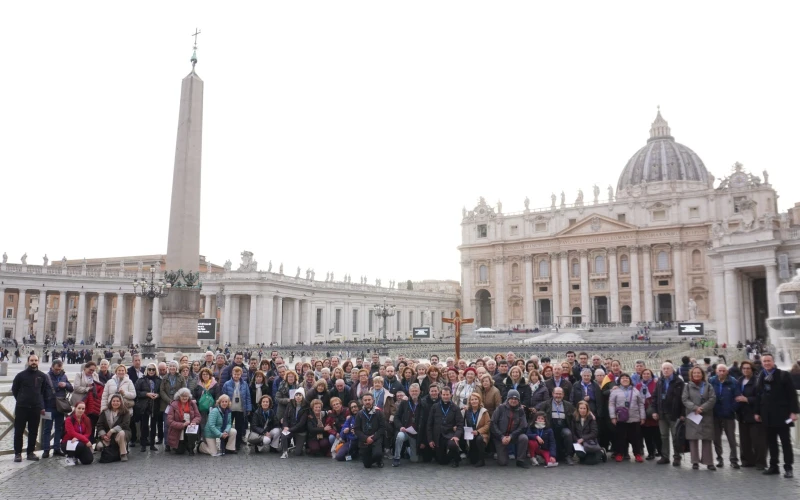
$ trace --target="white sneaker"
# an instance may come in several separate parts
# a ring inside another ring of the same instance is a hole
[[[461,453],[460,456],[461,459],[466,459],[467,457],[466,453]]]
[[[556,462],[549,462],[547,465],[548,468],[553,467],[557,467],[558,465],[558,463]]]
[[[280,458],[283,459],[287,459],[288,457],[288,452],[283,452],[283,453]]]
[[[533,466],[537,466],[539,465],[538,462],[535,457],[531,457],[531,463]]]
[[[219,457],[224,455],[224,453],[220,451],[219,451],[211,456],[215,457]]]
[[[515,454],[509,454],[509,460],[515,460],[516,458]]]
[[[64,462],[64,465],[67,466],[75,466],[76,464],[75,459],[71,458],[72,457],[67,457]]]

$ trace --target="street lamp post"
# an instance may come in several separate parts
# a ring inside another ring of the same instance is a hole
[[[169,283],[165,283],[163,279],[155,280],[155,267],[151,265],[150,270],[151,276],[149,282],[144,278],[133,281],[134,294],[139,297],[149,300],[149,317],[146,341],[142,346],[142,354],[146,359],[155,357],[155,346],[153,342],[152,330],[153,326],[153,304],[155,298],[163,298],[167,297],[172,285]]]
[[[386,299],[384,296],[383,304],[374,304],[374,312],[377,317],[383,318],[383,337],[385,341],[387,338],[387,323],[386,318],[389,317],[394,316],[396,312],[396,306],[393,304],[388,304]]]

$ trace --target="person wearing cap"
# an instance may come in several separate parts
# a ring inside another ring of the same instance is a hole
[[[449,386],[444,386],[441,390],[441,400],[432,406],[427,422],[427,434],[428,444],[433,450],[437,460],[442,465],[450,464],[454,468],[459,466],[460,458],[460,441],[463,437],[464,419],[458,405],[452,402],[452,392]]]
[[[294,452],[295,456],[301,456],[304,452],[306,437],[307,420],[309,413],[309,407],[305,399],[305,390],[301,387],[296,390],[293,397],[287,407],[282,419],[281,447],[282,453],[281,458],[284,459],[288,458],[289,441],[294,440],[295,450]]]
[[[544,412],[547,424],[547,427],[552,429],[556,438],[557,448],[560,448],[560,453],[564,455],[564,460],[569,466],[574,464],[572,457],[574,453],[572,432],[571,431],[572,421],[575,411],[575,407],[570,403],[564,399],[564,393],[562,387],[556,387],[553,392],[553,398],[549,401],[542,403],[536,407],[536,411]]]
[[[464,372],[464,379],[458,383],[453,393],[453,399],[458,405],[461,410],[462,410],[468,406],[468,400],[470,395],[478,390],[478,385],[476,381],[476,377],[477,373],[475,369],[469,366]]]
[[[525,454],[528,449],[528,438],[525,433],[527,422],[524,411],[520,403],[520,393],[512,388],[508,393],[506,401],[495,410],[491,422],[491,433],[497,455],[498,465],[506,466],[512,453],[515,457],[517,466],[524,468],[530,467],[524,460]]]
[[[368,392],[362,395],[363,408],[356,416],[354,428],[354,432],[358,440],[358,446],[362,461],[365,468],[371,468],[374,464],[379,468],[383,468],[383,444],[385,436],[385,424],[384,415],[382,411],[374,407],[374,399],[372,394]]]

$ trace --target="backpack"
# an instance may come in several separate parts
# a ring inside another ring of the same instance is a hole
[[[198,410],[202,413],[208,413],[215,402],[214,398],[211,394],[209,390],[205,390],[202,395],[198,401]]]

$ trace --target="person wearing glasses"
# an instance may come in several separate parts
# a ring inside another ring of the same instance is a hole
[[[147,448],[148,442],[151,451],[156,451],[155,443],[157,428],[156,418],[159,411],[159,395],[161,380],[157,373],[157,368],[155,363],[148,363],[144,376],[138,378],[135,385],[136,397],[136,401],[134,409],[134,413],[139,416],[140,433],[139,431],[141,452],[145,452]]]
[[[88,392],[92,390],[95,382],[99,382],[99,378],[96,372],[96,363],[92,361],[88,361],[84,366],[82,371],[76,374],[72,385],[73,389],[70,401],[73,407],[79,402],[84,400],[86,397]]]

